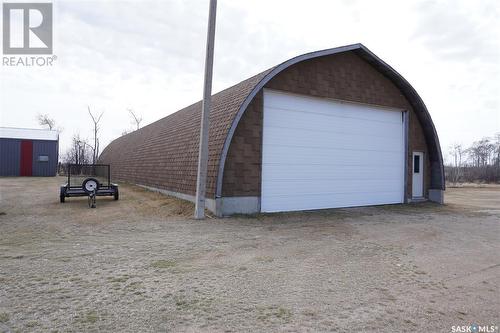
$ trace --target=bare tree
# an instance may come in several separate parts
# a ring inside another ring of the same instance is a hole
[[[476,153],[476,157],[478,160],[478,166],[485,166],[489,164],[491,160],[491,156],[494,150],[494,147],[489,138],[484,138],[480,140],[475,142],[474,143],[472,147],[473,147]]]
[[[500,182],[500,133],[498,133],[492,138],[486,137],[474,142],[466,149],[462,146],[457,144],[450,146],[450,151],[451,161],[446,167],[446,178],[452,183],[463,182]]]
[[[94,134],[94,138],[93,153],[92,163],[95,164],[99,155],[99,141],[98,134],[100,127],[99,128],[99,123],[104,113],[105,112],[102,112],[98,115],[94,115],[91,111],[89,105],[88,107],[88,112],[91,118],[94,125],[94,129],[93,130]]]
[[[79,134],[75,134],[72,138],[72,142],[71,145],[63,157],[63,162],[81,165],[82,164],[88,164],[91,159],[93,154],[92,147],[87,141],[81,138]]]
[[[468,150],[469,156],[472,162],[475,167],[483,167],[489,164],[490,160],[491,160],[491,156],[494,150],[494,147],[489,138],[484,138],[474,142]]]
[[[457,184],[462,179],[463,157],[465,152],[464,149],[461,144],[455,143],[450,146],[451,153],[453,161],[453,165],[451,167],[451,171],[449,176],[451,182],[455,184]]]
[[[133,124],[135,124],[137,131],[140,127],[140,123],[142,122],[143,118],[135,113],[132,109],[128,108],[128,112],[129,112],[133,119]]]
[[[496,165],[500,170],[500,132],[498,133],[496,133],[493,139],[494,140],[493,143],[495,158],[495,160],[493,164]]]
[[[55,129],[55,120],[52,118],[47,114],[38,114],[37,117],[38,122],[40,126],[47,126],[49,130],[51,130]]]
[[[471,146],[467,149],[467,153],[472,166],[477,167],[481,166],[480,165],[480,149],[477,143],[478,142],[474,142],[472,146]]]
[[[493,165],[497,166],[496,167],[496,178],[497,180],[500,179],[500,132],[495,134],[493,143],[494,151],[494,158]]]

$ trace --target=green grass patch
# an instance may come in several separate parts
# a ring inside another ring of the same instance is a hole
[[[154,268],[163,269],[172,268],[176,266],[177,266],[177,262],[173,260],[159,260],[152,262],[150,266]]]
[[[125,275],[124,276],[118,277],[108,277],[108,280],[112,283],[121,283],[126,282],[129,278],[129,276]]]
[[[88,312],[80,319],[80,322],[85,323],[92,324],[96,323],[99,319],[99,316],[97,312],[93,310]]]
[[[142,294],[146,292],[140,290],[143,286],[142,282],[138,281],[135,281],[130,283],[124,287],[124,290],[128,292],[134,292],[135,294],[138,292]]]
[[[1,323],[5,323],[9,321],[9,317],[8,313],[6,313],[2,312],[1,314],[0,312],[0,321]]]
[[[268,256],[259,256],[255,257],[255,259],[257,262],[267,263],[270,263],[274,261],[274,259],[272,257]]]
[[[70,291],[69,289],[65,288],[55,288],[47,290],[46,289],[45,293],[49,294],[66,293]]]
[[[179,295],[173,298],[177,309],[183,311],[195,311],[210,312],[213,306],[213,298],[189,298],[184,295]]]
[[[89,311],[85,316],[85,321],[92,324],[96,322],[99,318],[99,317],[95,311]]]
[[[276,320],[277,319],[283,321],[288,321],[290,320],[292,316],[292,312],[290,309],[280,306],[269,306],[267,307],[259,307],[257,308],[258,314],[258,319],[264,321]]]
[[[276,313],[275,314],[276,317],[282,319],[289,319],[292,315],[292,314],[291,310],[287,309],[288,308],[279,307]]]
[[[26,325],[26,327],[33,328],[39,326],[39,323],[36,321],[29,321]]]

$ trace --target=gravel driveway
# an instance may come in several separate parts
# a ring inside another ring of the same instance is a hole
[[[96,209],[89,209],[85,198],[69,198],[65,204],[58,203],[58,185],[64,181],[60,178],[0,178],[0,332],[299,332],[451,332],[456,325],[500,325],[500,187],[448,189],[446,198],[449,202],[445,207],[429,203],[238,217],[197,221],[191,218],[193,208],[190,204],[133,186],[121,185],[120,201],[99,197]]]

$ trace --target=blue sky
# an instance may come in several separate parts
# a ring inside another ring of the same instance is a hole
[[[434,120],[444,150],[453,142],[468,143],[500,131],[500,6],[497,0],[469,1],[379,1],[348,0],[310,1],[218,0],[214,77],[214,93],[296,55],[320,49],[361,42],[398,71],[414,86],[426,103]],[[63,153],[74,133],[90,139],[92,135],[90,119],[87,114],[87,105],[97,112],[104,111],[101,137],[102,147],[121,134],[133,127],[126,109],[131,108],[144,117],[143,125],[150,123],[200,99],[202,95],[203,68],[208,1],[189,0],[141,1],[84,1],[54,0],[54,53],[58,58],[53,67],[28,68],[0,66],[0,126],[37,127],[36,116],[40,112],[50,114],[62,128],[61,147]]]

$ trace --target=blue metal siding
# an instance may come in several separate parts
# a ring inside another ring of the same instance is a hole
[[[57,171],[58,157],[58,141],[33,140],[33,176],[55,176]],[[40,155],[48,156],[48,161],[39,161],[39,157]]]
[[[19,139],[0,138],[0,176],[19,176],[20,166],[20,144],[21,140]]]
[[[58,157],[58,141],[38,140],[33,140],[33,163],[32,176],[55,176],[57,171]],[[20,171],[21,139],[0,138],[0,176],[20,176]],[[39,156],[41,155],[48,156],[48,162],[39,162]]]

